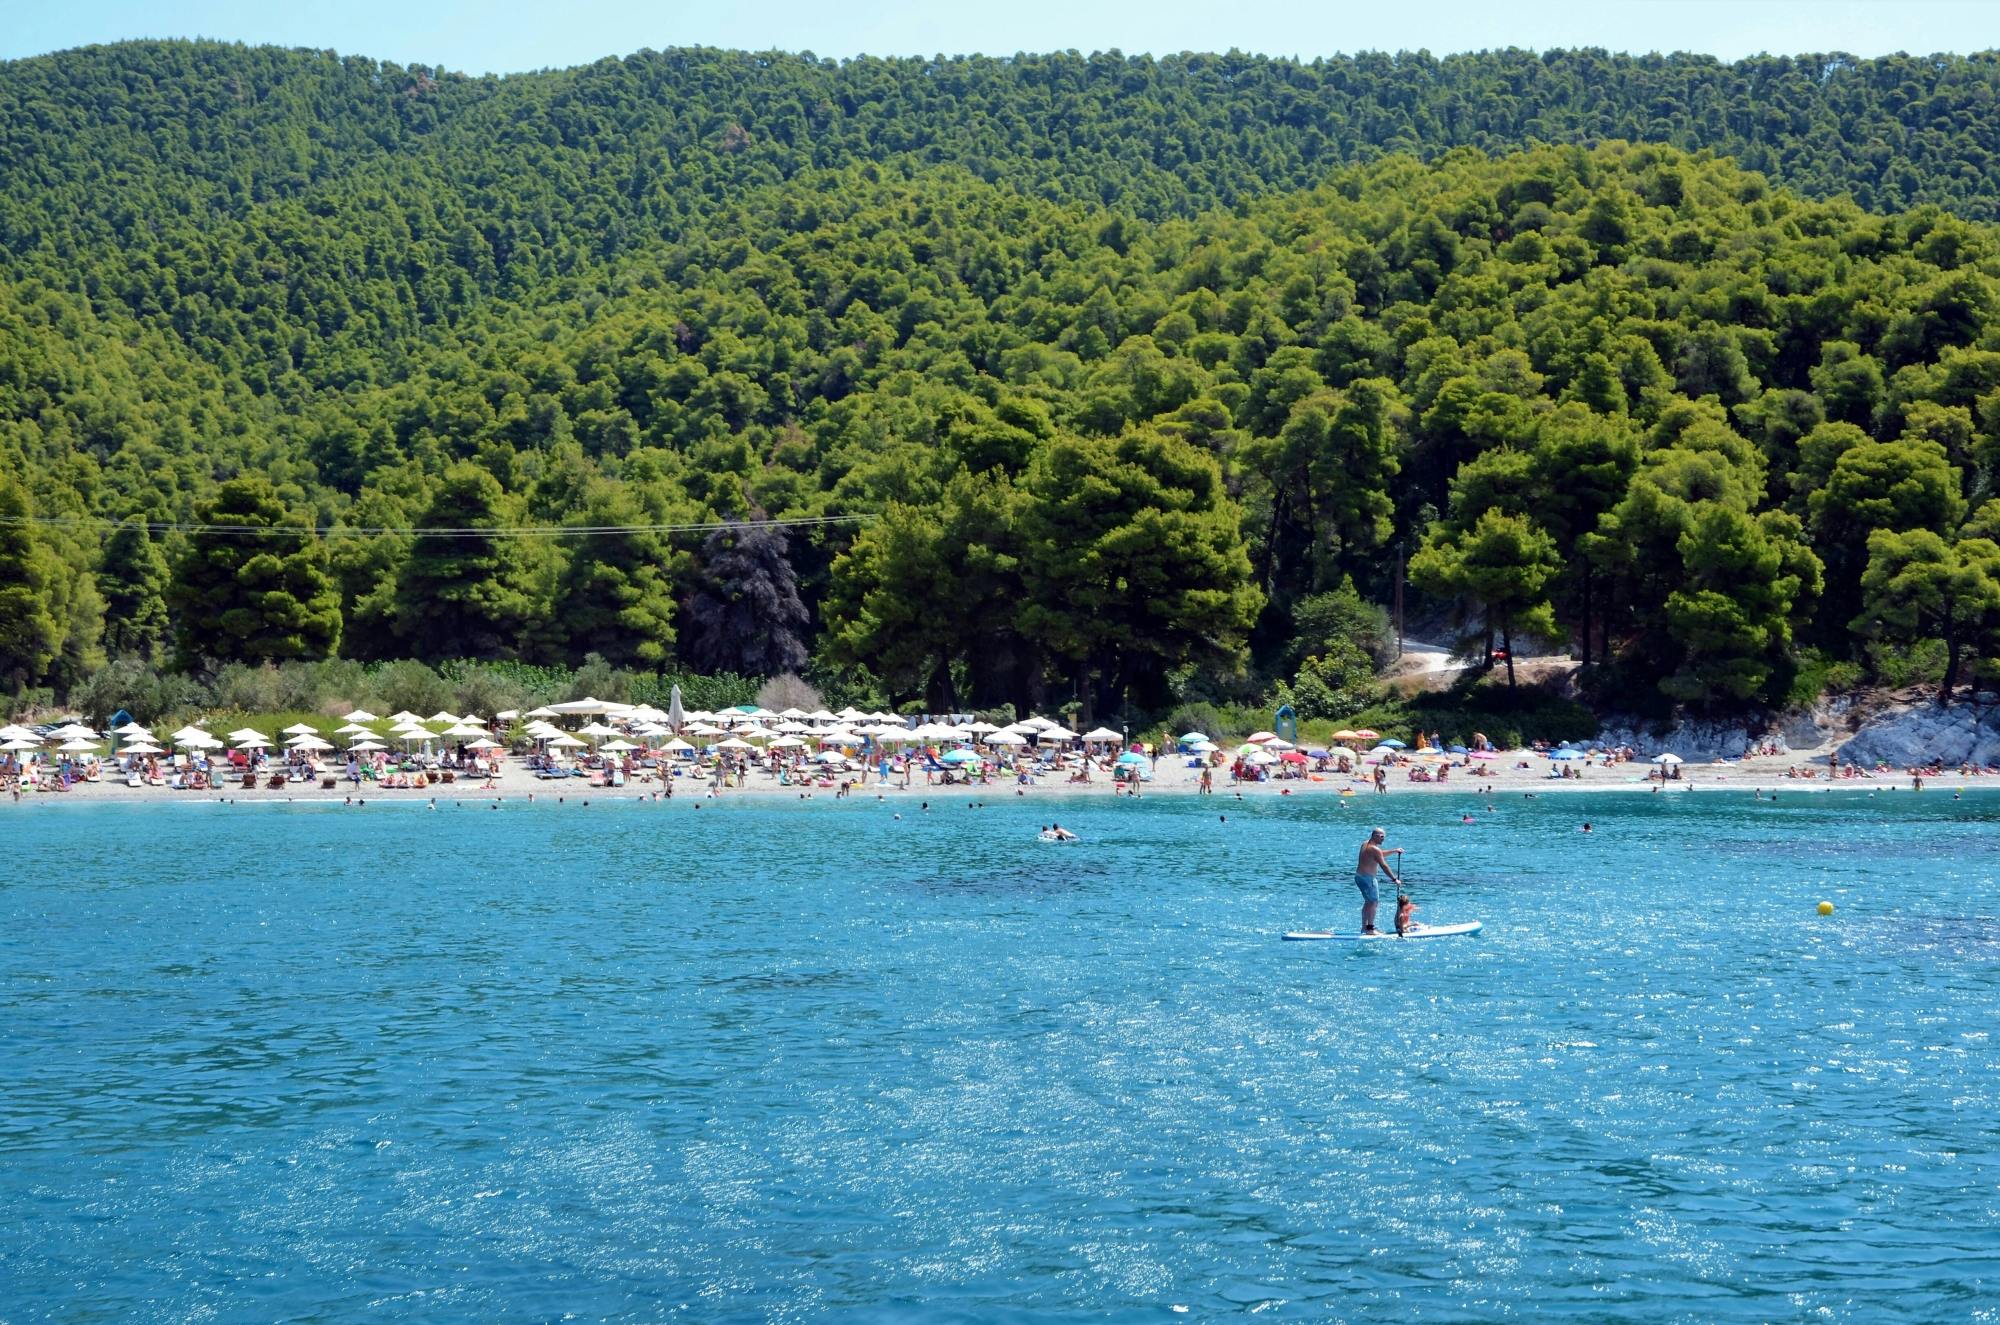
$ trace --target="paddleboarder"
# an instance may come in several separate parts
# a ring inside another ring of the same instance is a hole
[[[1400,888],[1400,879],[1390,870],[1385,856],[1391,854],[1402,856],[1403,848],[1384,849],[1383,844],[1386,839],[1386,829],[1376,826],[1361,847],[1355,875],[1355,883],[1363,898],[1361,921],[1361,933],[1366,934],[1376,933],[1375,920],[1379,899],[1377,875],[1386,876]]]

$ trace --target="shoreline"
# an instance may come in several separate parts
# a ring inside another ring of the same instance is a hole
[[[1907,774],[1848,779],[1787,779],[1780,770],[1716,771],[1720,766],[1683,764],[1681,778],[1664,784],[1639,777],[1559,778],[1513,769],[1445,784],[1392,781],[1386,794],[1377,794],[1368,782],[1333,778],[1219,785],[1204,798],[1195,777],[1164,776],[1143,786],[1136,800],[1158,797],[1240,803],[1305,797],[1374,803],[1406,797],[1527,798],[1596,793],[1658,795],[1750,793],[1768,798],[1792,794],[2000,792],[2000,777],[1946,773],[1926,780],[1923,792],[1915,792]],[[654,801],[662,788],[639,782],[618,788],[511,778],[503,771],[500,787],[488,790],[465,784],[436,784],[423,788],[297,789],[225,788],[194,792],[163,787],[128,787],[121,782],[77,783],[67,792],[32,792],[0,796],[0,813],[37,806],[186,804],[191,805],[425,805],[433,800],[469,803],[562,803],[571,800]],[[896,783],[856,785],[845,799],[901,801],[1126,800],[1107,779],[1086,784],[1046,783],[1018,789],[1011,783],[900,786]],[[734,801],[828,801],[840,799],[833,788],[784,786],[771,780],[712,793],[706,780],[677,782],[672,802],[723,803]]]

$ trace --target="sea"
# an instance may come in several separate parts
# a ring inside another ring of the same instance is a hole
[[[641,799],[631,794],[392,803],[40,803],[0,811],[0,1322],[1086,1321],[1295,1320],[1689,1322],[2000,1321],[2000,799],[1943,781],[1922,792],[1574,794],[1078,798]],[[1356,849],[1372,825],[1386,827],[1423,921],[1483,921],[1478,936],[1422,942],[1284,943],[1285,930],[1356,925]],[[1041,841],[1056,820],[1081,840]]]

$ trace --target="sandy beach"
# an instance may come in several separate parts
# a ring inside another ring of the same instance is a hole
[[[1329,773],[1262,782],[1231,782],[1227,767],[1215,771],[1212,800],[1332,796],[1375,802],[1411,796],[1532,796],[1593,793],[1665,794],[1747,792],[1771,795],[1914,790],[1908,773],[1894,772],[1829,780],[1824,768],[1793,754],[1747,758],[1735,763],[1681,764],[1676,778],[1663,782],[1646,776],[1654,767],[1641,761],[1583,767],[1572,777],[1551,776],[1550,769],[1563,767],[1540,756],[1514,756],[1453,769],[1448,782],[1409,781],[1405,767],[1392,768],[1385,793],[1377,793],[1367,778]],[[664,799],[662,782],[634,780],[623,787],[592,786],[584,779],[540,780],[518,762],[509,760],[492,789],[471,778],[419,788],[389,788],[366,782],[357,788],[341,777],[332,791],[316,783],[250,789],[235,786],[199,791],[147,786],[127,787],[122,781],[78,782],[67,791],[21,792],[0,797],[0,810],[56,803],[158,803],[177,802],[387,804],[439,801],[563,801]],[[1123,798],[1128,794],[1106,774],[1096,772],[1087,784],[1052,775],[1018,788],[1010,774],[995,773],[988,782],[927,783],[919,773],[906,788],[898,778],[854,784],[849,797],[920,801],[1014,797],[1038,799]],[[784,785],[768,773],[753,770],[746,785],[713,790],[707,778],[691,775],[673,779],[673,801],[729,800],[744,797],[813,800],[835,800],[838,787]],[[1162,758],[1139,789],[1139,796],[1200,796],[1199,771],[1180,758]],[[1926,793],[2000,788],[2000,778],[1949,771],[1923,780]],[[1809,768],[1816,777],[1787,777],[1787,770]]]

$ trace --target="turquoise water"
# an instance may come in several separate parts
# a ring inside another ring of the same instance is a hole
[[[144,1321],[1179,1320],[1258,1312],[1282,1319],[1688,1321],[1995,1319],[2000,1306],[2000,796],[1789,796],[1774,806],[1732,796],[1440,798],[996,802],[774,802],[337,808],[198,805],[0,807],[0,1322]],[[1389,826],[1428,920],[1485,919],[1481,937],[1356,951],[1277,942],[1284,928],[1354,922],[1353,855],[1372,818]],[[1052,811],[1087,838],[1068,847],[1033,840]]]

